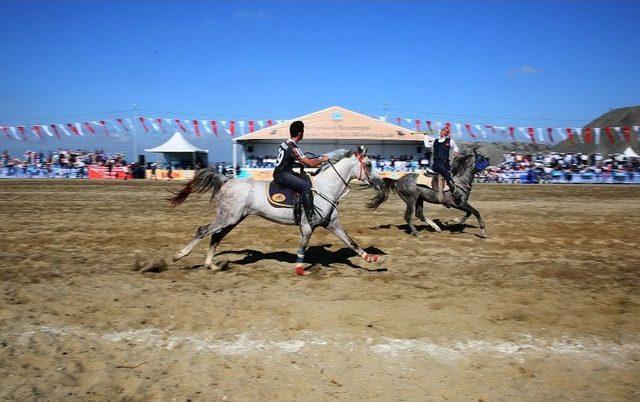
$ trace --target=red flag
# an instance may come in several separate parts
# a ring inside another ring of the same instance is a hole
[[[251,133],[254,132],[255,128],[253,119],[252,121],[251,119],[248,123],[249,128],[249,132]]]
[[[553,136],[552,131],[553,133],[553,128],[547,128],[547,132],[548,136],[550,142],[553,142]]]
[[[471,137],[475,139],[476,137],[476,136],[473,132],[470,124],[465,124],[466,129],[470,135]]]
[[[416,119],[415,121],[416,131],[421,131],[421,121],[420,119]]]
[[[592,129],[588,127],[586,128],[584,128],[584,139],[586,143],[591,143],[593,139],[592,136]]]
[[[514,132],[515,134],[515,128],[513,127],[508,127],[510,137],[515,141],[515,137]]]
[[[42,139],[42,136],[40,126],[36,125],[35,125],[31,127],[33,128],[32,129],[37,136],[38,138]]]
[[[109,136],[108,127],[107,129],[106,121],[102,120],[98,121],[103,128],[103,131],[105,135],[105,136]]]
[[[55,124],[51,124],[50,126],[53,130],[57,138],[60,139],[61,137],[61,136]]]
[[[429,120],[426,121],[428,128],[428,130],[431,131],[432,129],[432,122]]]
[[[232,137],[235,133],[235,121],[230,121],[229,124],[229,128],[230,134]]]
[[[216,137],[219,137],[218,132],[217,124],[216,121],[212,120],[211,119],[210,123],[212,130]]]
[[[181,131],[185,132],[186,133],[187,131],[185,127],[184,127],[179,119],[175,119],[174,122],[177,124]]]
[[[123,119],[121,118],[117,118],[119,119],[116,119],[119,124],[126,130],[124,131],[129,131],[129,127],[128,129],[123,122]]]
[[[8,139],[11,139],[11,135],[9,133],[8,127],[4,127],[3,125],[2,130],[4,131],[5,135]]]
[[[163,133],[166,133],[166,129],[165,131],[163,124],[163,119],[161,118],[156,118],[156,122],[162,130]]]
[[[147,126],[146,127],[145,118],[143,117],[138,117],[139,120],[145,131],[145,132],[149,132],[149,130]]]
[[[73,124],[69,123],[67,123],[67,127],[72,130],[74,134],[79,136],[80,134],[78,130]]]
[[[21,134],[22,134],[23,140],[28,140],[27,135],[26,137],[25,127],[23,126],[19,126],[17,127]]]
[[[195,132],[197,137],[200,137],[199,123],[198,120],[192,120],[192,122],[194,126],[194,130]]]
[[[396,117],[397,124],[398,126],[402,126],[402,118],[398,117]]]
[[[624,136],[627,143],[630,143],[631,141],[631,127],[629,126],[624,126],[623,129]]]
[[[574,144],[574,140],[573,131],[571,128],[566,128],[565,130],[567,134],[569,141],[573,144]]]
[[[611,131],[611,127],[605,127],[605,132],[611,144],[615,143],[615,139],[612,134]]]
[[[84,125],[87,129],[88,130],[93,134],[95,134],[95,130],[94,129],[91,125],[90,123],[86,122],[82,124],[84,124]]]
[[[536,143],[535,135],[534,130],[534,128],[530,128],[532,127],[528,128],[527,127],[528,134],[532,142],[532,143]]]

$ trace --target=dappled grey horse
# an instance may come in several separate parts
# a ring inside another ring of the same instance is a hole
[[[193,179],[184,185],[180,192],[176,193],[170,200],[173,207],[182,204],[190,194],[212,191],[211,200],[217,202],[217,211],[215,219],[212,223],[199,227],[193,239],[172,258],[176,261],[188,255],[204,237],[211,235],[210,247],[206,258],[205,267],[216,268],[213,261],[217,246],[231,230],[249,215],[257,215],[274,222],[289,225],[295,225],[294,208],[276,208],[268,202],[268,185],[265,181],[229,179],[209,167],[196,172]],[[313,189],[315,193],[314,202],[316,213],[320,218],[320,224],[334,234],[367,262],[383,263],[383,256],[370,254],[361,249],[345,231],[339,221],[337,208],[339,201],[350,191],[349,181],[357,179],[365,182],[382,192],[384,183],[376,172],[364,149],[360,147],[355,153],[345,150],[334,151],[328,163],[322,166],[315,177]],[[302,276],[305,272],[303,266],[305,251],[315,227],[310,226],[305,215],[301,213],[300,220],[301,238],[297,254],[296,273]]]
[[[417,183],[418,173],[407,174],[396,180],[387,178],[384,179],[385,185],[384,191],[380,192],[369,202],[368,206],[374,210],[387,200],[390,189],[394,190],[406,204],[405,219],[408,225],[408,229],[411,234],[418,236],[418,232],[413,224],[414,215],[431,226],[435,231],[440,232],[441,228],[434,222],[424,217],[423,205],[424,201],[435,204],[441,204],[448,207],[452,207],[466,212],[465,216],[453,222],[457,224],[462,224],[473,214],[477,219],[481,228],[480,237],[486,237],[486,228],[480,214],[468,201],[476,173],[485,169],[490,164],[489,159],[474,150],[475,153],[457,158],[452,169],[452,176],[454,184],[462,194],[460,202],[455,205],[450,189],[444,192],[442,201],[438,200],[437,188],[433,188]]]

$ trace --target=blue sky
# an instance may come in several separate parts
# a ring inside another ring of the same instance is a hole
[[[132,115],[132,112],[109,113],[133,108],[136,103],[144,115],[188,118],[231,119],[287,119],[336,104],[370,114],[470,123],[543,127],[552,126],[579,127],[611,108],[640,104],[640,2],[636,1],[394,1],[254,2],[148,1],[0,1],[0,125],[63,123]],[[27,144],[1,139],[0,147],[18,152],[27,148],[93,147],[97,139],[46,140]],[[228,159],[230,141],[208,138],[197,144],[211,149],[215,159]],[[129,150],[126,139],[103,142],[107,148]],[[159,143],[158,136],[140,133],[142,146]]]

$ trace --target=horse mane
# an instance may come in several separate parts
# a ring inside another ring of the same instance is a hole
[[[473,156],[472,154],[468,154],[457,158],[454,160],[454,164],[451,170],[451,175],[457,175],[467,163]]]
[[[330,156],[329,161],[332,165],[336,163],[343,159],[347,158],[353,155],[353,151],[345,149],[338,149],[327,154],[331,155]],[[329,168],[330,164],[326,163],[320,167],[317,171],[312,174],[316,175]]]

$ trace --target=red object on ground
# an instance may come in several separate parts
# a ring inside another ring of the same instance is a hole
[[[88,168],[88,175],[89,179],[119,179],[123,180],[132,178],[131,172],[125,171],[124,167],[113,167],[110,174],[107,166],[94,165],[90,165]]]

